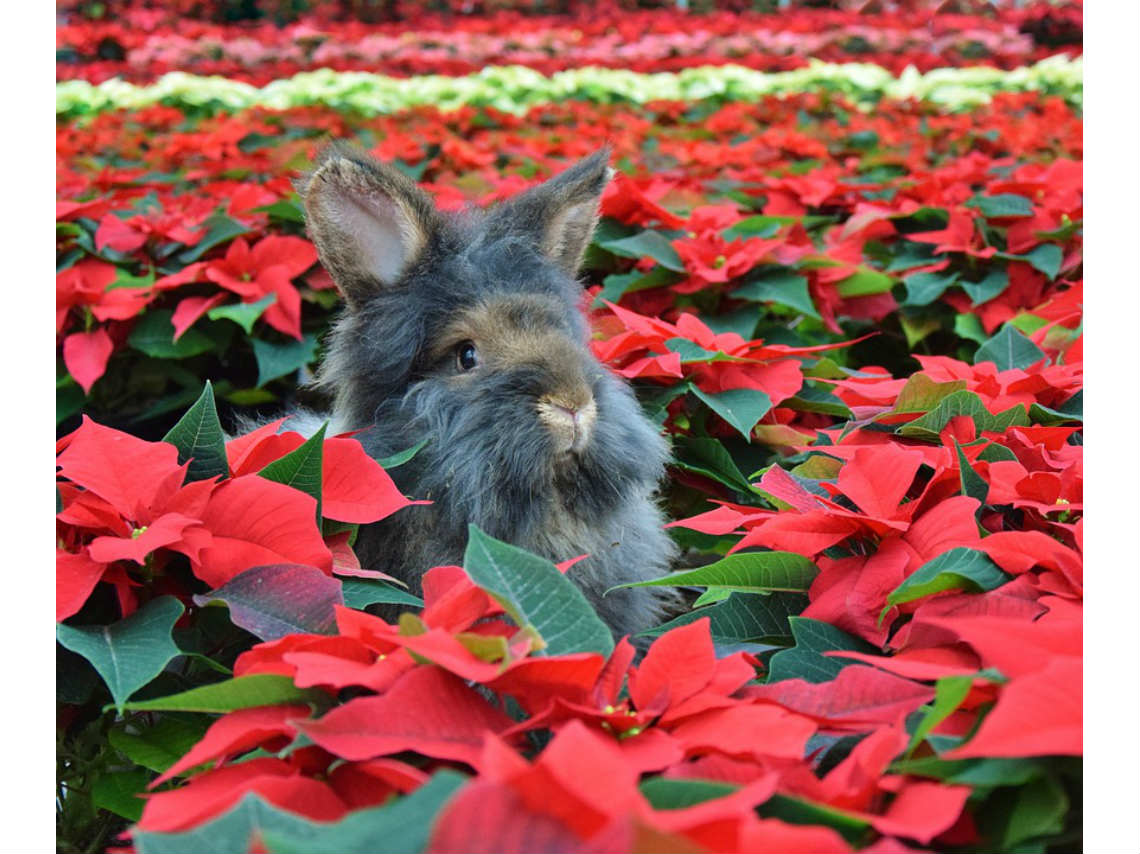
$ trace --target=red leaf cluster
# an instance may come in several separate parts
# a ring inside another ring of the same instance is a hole
[[[458,75],[474,73],[489,65],[525,65],[546,74],[583,66],[624,68],[644,72],[675,71],[701,65],[737,64],[770,72],[806,67],[809,58],[835,62],[874,62],[899,73],[910,64],[922,71],[945,66],[989,65],[1012,69],[1057,53],[1080,52],[1081,8],[1075,8],[1076,41],[1065,44],[1038,43],[1031,35],[1036,27],[1061,11],[1039,3],[1025,9],[985,8],[986,14],[956,15],[913,9],[890,13],[879,10],[872,20],[860,12],[803,8],[770,14],[720,12],[695,16],[668,9],[634,11],[614,3],[588,4],[568,16],[534,16],[500,8],[496,15],[444,17],[420,8],[402,24],[328,20],[318,10],[286,26],[210,23],[150,8],[126,8],[100,22],[74,17],[57,29],[57,78],[100,82],[112,76],[143,83],[174,70],[231,77],[258,85],[319,67],[406,76],[429,73]],[[106,59],[110,44],[122,51],[123,59]]]
[[[250,567],[282,563],[312,566],[329,575],[334,569],[333,556],[317,525],[315,499],[306,493],[257,475],[264,467],[305,442],[297,432],[274,433],[279,424],[272,424],[226,443],[230,469],[227,478],[185,482],[188,464],[178,465],[178,448],[165,442],[148,442],[100,425],[85,417],[79,429],[61,440],[57,461],[61,510],[57,515],[57,622],[77,613],[100,581],[114,585],[124,617],[138,607],[137,587],[161,586],[167,564],[178,554],[185,556],[194,575],[216,588]],[[366,454],[354,438],[333,437],[324,444],[322,506],[325,517],[350,522],[377,521],[410,504],[379,465]]]

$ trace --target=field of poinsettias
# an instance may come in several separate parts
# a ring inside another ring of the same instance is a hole
[[[786,852],[1063,852],[1081,847],[1083,539],[1083,150],[1079,4],[1032,3],[967,17],[907,7],[882,17],[796,7],[779,15],[655,11],[471,16],[414,8],[401,23],[346,20],[319,4],[298,22],[176,24],[145,4],[123,4],[122,22],[92,20],[78,4],[60,20],[57,100],[57,844],[61,851]],[[432,568],[418,592],[354,553],[358,530],[427,498],[399,493],[391,475],[416,457],[424,437],[407,435],[402,454],[373,460],[355,437],[242,425],[329,403],[310,384],[341,297],[308,238],[292,180],[328,138],[349,139],[412,177],[447,211],[506,199],[609,144],[614,170],[581,274],[594,354],[629,382],[673,449],[661,500],[683,558],[670,578],[686,605],[640,638],[614,638],[573,584],[577,553],[542,559],[472,528],[463,565]],[[573,50],[550,48],[576,31]]]

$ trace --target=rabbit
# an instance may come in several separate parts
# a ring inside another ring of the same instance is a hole
[[[589,554],[567,572],[617,638],[660,624],[672,607],[674,592],[662,587],[608,589],[620,583],[658,578],[667,573],[676,551],[654,497],[670,454],[667,442],[643,412],[626,381],[602,365],[588,349],[589,325],[580,309],[584,289],[575,277],[599,216],[599,201],[611,173],[605,148],[551,179],[489,209],[446,214],[406,175],[341,142],[322,149],[311,171],[297,180],[309,234],[346,304],[330,332],[316,383],[333,397],[332,429],[356,431],[368,454],[379,460],[426,438],[426,446],[391,474],[406,496],[428,500],[361,529],[355,546],[362,564],[391,573],[419,593],[422,574],[432,566],[461,564],[471,522],[489,535],[555,561]]]

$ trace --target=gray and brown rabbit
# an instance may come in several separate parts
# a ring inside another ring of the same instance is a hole
[[[404,174],[340,143],[324,148],[311,172],[299,181],[309,233],[348,305],[330,335],[319,383],[334,394],[333,430],[362,430],[358,437],[371,455],[381,459],[426,438],[422,451],[392,473],[404,493],[433,503],[411,507],[360,531],[356,549],[364,565],[390,572],[418,591],[422,574],[432,566],[461,563],[470,522],[495,537],[556,561],[590,554],[567,572],[617,636],[638,632],[659,622],[673,594],[662,588],[627,588],[605,593],[616,584],[662,576],[676,552],[654,498],[669,453],[666,442],[644,414],[626,382],[599,363],[588,348],[589,327],[580,309],[582,288],[575,276],[597,221],[600,198],[609,176],[608,151],[600,151],[550,180],[488,210],[446,215]]]

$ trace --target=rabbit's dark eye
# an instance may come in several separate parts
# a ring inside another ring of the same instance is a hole
[[[460,370],[465,371],[469,371],[476,367],[478,363],[478,359],[476,349],[474,343],[470,341],[464,341],[458,345],[456,350],[457,362]]]

